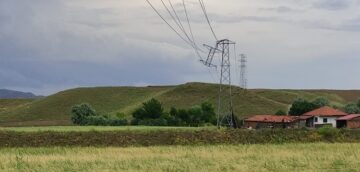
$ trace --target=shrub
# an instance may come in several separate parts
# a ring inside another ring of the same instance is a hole
[[[182,126],[186,124],[181,120],[182,119],[176,117],[176,116],[169,114],[164,115],[163,117],[167,122],[168,126]]]
[[[358,104],[352,103],[348,104],[345,106],[345,112],[351,114],[356,114],[360,113],[360,108],[356,105]]]
[[[144,119],[153,119],[160,118],[164,113],[164,109],[162,105],[159,101],[155,99],[151,99],[150,101],[143,103],[142,107],[141,107],[137,109],[133,112],[133,117],[137,119],[143,120]]]
[[[280,116],[287,115],[287,113],[286,112],[282,110],[279,110],[274,114]]]
[[[124,126],[128,125],[128,120],[126,119],[110,119],[109,121],[109,125],[112,126]]]
[[[148,119],[140,120],[138,124],[138,125],[151,126],[168,126],[167,120],[163,118],[159,118],[157,119]]]
[[[316,108],[325,107],[323,106],[328,106],[330,105],[330,101],[328,99],[321,97],[320,97],[316,99],[312,102]]]
[[[92,116],[96,116],[96,112],[92,107],[91,105],[86,103],[81,103],[83,104],[73,106],[71,110],[72,115],[71,118],[72,122],[75,124],[82,125],[86,125],[86,118]]]
[[[126,118],[126,117],[125,113],[119,112],[117,114],[116,112],[116,117],[121,119]]]
[[[130,125],[139,125],[139,122],[142,120],[138,119],[135,118],[130,121]]]
[[[109,124],[109,119],[105,118],[107,117],[101,116],[91,116],[87,117],[85,121],[86,121],[86,125],[95,126],[108,126]]]
[[[325,126],[320,128],[316,131],[323,137],[329,139],[333,138],[337,138],[339,134],[339,130],[336,128],[334,128],[330,126]]]
[[[75,105],[72,109],[72,114],[71,119],[74,124],[83,125],[103,126],[120,126],[127,125],[128,121],[125,119],[120,118],[120,116],[118,113],[116,118],[111,118],[107,116],[103,115],[98,115],[94,109],[89,104],[85,103],[79,105]],[[121,114],[121,118],[125,115]]]
[[[200,105],[202,106],[195,106],[189,109],[177,109],[174,107],[171,108],[169,113],[165,113],[161,103],[155,99],[150,100],[150,101],[143,103],[142,107],[136,109],[133,113],[133,120],[131,121],[131,125],[137,125],[166,126],[164,125],[171,126],[200,126],[206,123],[216,124],[216,114],[214,108],[211,103],[205,102]]]

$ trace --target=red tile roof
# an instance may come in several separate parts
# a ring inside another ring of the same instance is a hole
[[[322,107],[318,109],[316,109],[312,111],[308,112],[302,115],[305,116],[328,116],[326,117],[333,116],[344,116],[348,115],[348,114],[339,110],[326,106],[324,107]]]
[[[281,123],[285,122],[287,123],[292,122],[298,119],[296,118],[298,117],[290,116],[284,116],[268,115],[258,115],[245,119],[246,122],[264,122]]]
[[[345,121],[351,120],[355,118],[356,118],[360,117],[360,114],[351,114],[343,117],[341,117],[336,120],[347,120]]]
[[[313,117],[314,116],[299,116],[299,119],[302,120],[306,120]]]

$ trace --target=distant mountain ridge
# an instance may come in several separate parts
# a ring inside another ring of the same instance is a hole
[[[26,98],[24,99],[30,98],[28,99],[32,98],[36,98],[38,97],[34,94],[29,92],[24,92],[11,90],[5,89],[0,89],[0,99],[18,99],[22,98],[22,99]]]

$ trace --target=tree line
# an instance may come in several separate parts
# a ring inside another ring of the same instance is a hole
[[[132,120],[128,121],[121,113],[115,116],[105,115],[98,114],[94,108],[89,104],[85,103],[72,107],[71,114],[72,114],[71,119],[73,123],[79,125],[117,126],[130,125],[161,126],[196,126],[215,125],[217,121],[216,120],[216,115],[215,110],[212,104],[208,102],[204,102],[200,105],[192,107],[188,109],[184,109],[172,107],[169,112],[165,111],[162,103],[155,99],[151,99],[143,104],[132,113]]]
[[[288,114],[292,116],[299,116],[316,109],[322,107],[327,106],[331,106],[330,101],[324,97],[320,97],[313,100],[314,101],[309,101],[305,99],[301,98],[296,99],[292,104],[288,112],[283,111],[285,110],[280,110],[275,113],[277,115],[286,115]],[[359,114],[360,112],[360,99],[355,102],[351,102],[342,107],[339,108],[349,114]],[[337,109],[340,107],[332,106]]]

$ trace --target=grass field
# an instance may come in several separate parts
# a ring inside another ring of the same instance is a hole
[[[158,131],[197,131],[206,129],[210,130],[211,129],[216,129],[216,127],[162,127],[140,126],[122,126],[118,127],[108,126],[50,126],[46,127],[0,127],[0,131],[5,131],[26,132],[41,132],[45,131],[66,132],[76,132],[97,131],[137,131],[141,132]]]
[[[0,100],[0,126],[32,126],[71,125],[70,116],[71,106],[85,102],[90,103],[100,114],[107,115],[114,115],[118,113],[123,113],[129,118],[132,112],[144,102],[152,98],[156,98],[162,102],[166,110],[174,106],[181,108],[188,108],[195,105],[198,105],[205,101],[209,101],[215,106],[217,102],[218,85],[214,84],[196,83],[189,83],[175,86],[145,87],[113,87],[79,88],[66,90],[47,97],[35,100]],[[286,111],[291,103],[297,98],[305,98],[311,100],[320,97],[327,97],[331,102],[331,104],[341,107],[348,102],[353,101],[360,97],[360,91],[352,90],[343,91],[339,90],[273,90],[261,89],[249,90],[246,92],[236,86],[233,90],[234,94],[233,100],[235,114],[241,118],[257,114],[272,114],[281,109]]]
[[[50,171],[54,172],[61,171],[165,171],[244,171],[306,171],[359,171],[360,165],[360,144],[321,144],[295,144],[273,145],[240,145],[198,146],[182,146],[119,148],[110,147],[104,148],[67,148],[63,147],[49,148],[10,148],[0,149],[0,171],[34,171],[45,172]]]

